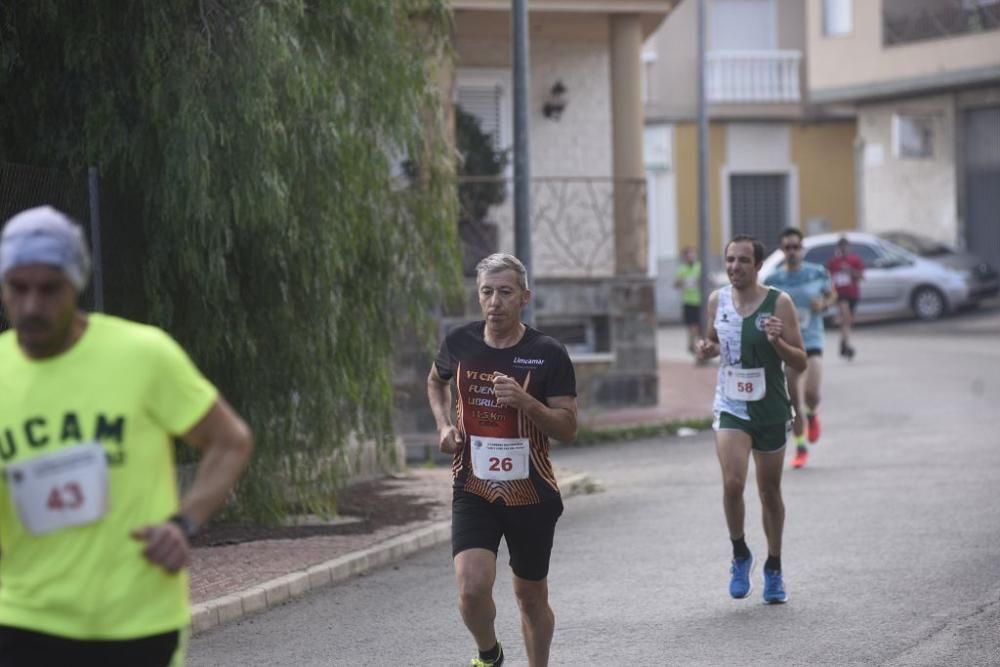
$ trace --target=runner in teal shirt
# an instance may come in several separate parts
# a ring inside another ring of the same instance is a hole
[[[825,335],[823,317],[827,308],[836,302],[836,296],[828,270],[821,265],[803,261],[802,233],[796,228],[787,228],[780,236],[779,245],[785,255],[785,263],[764,281],[766,285],[777,288],[789,294],[797,310],[800,326],[809,364],[804,374],[791,369],[787,370],[789,396],[795,411],[793,427],[796,441],[796,452],[791,465],[796,469],[805,465],[808,455],[806,440],[813,444],[819,440],[821,429],[818,413],[822,372],[822,355]],[[803,402],[805,417],[803,421]]]

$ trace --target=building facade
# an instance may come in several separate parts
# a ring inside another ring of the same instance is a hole
[[[815,105],[808,96],[806,14],[805,0],[706,0],[706,53],[705,86],[709,121],[708,174],[710,254],[714,270],[720,267],[724,244],[736,234],[750,233],[772,249],[782,228],[799,227],[807,234],[856,228],[854,136],[856,132],[853,110]],[[649,193],[651,251],[650,266],[657,283],[657,314],[662,322],[680,318],[679,294],[672,286],[680,249],[698,242],[697,41],[697,2],[680,4],[645,45],[646,162]]]
[[[908,230],[974,251],[995,265],[1000,263],[1000,2],[995,0],[807,0],[810,96],[819,103],[851,106],[857,113],[856,161],[859,175],[859,228],[871,231]]]
[[[649,277],[645,176],[643,158],[642,43],[681,0],[529,0],[529,167],[531,178],[531,275],[536,327],[564,342],[575,364],[578,382],[578,402],[584,417],[591,408],[625,405],[654,405],[658,399],[654,283]],[[471,115],[497,152],[512,158],[513,106],[510,0],[453,0],[453,63],[443,82],[445,99],[453,100],[457,114]],[[489,175],[467,174],[459,176],[459,187],[483,185],[490,204],[460,212],[459,231],[466,249],[465,266],[467,272],[481,256],[496,251],[515,252],[512,159],[504,172]],[[403,434],[433,432],[433,422],[418,389],[405,393],[397,422]],[[474,278],[470,275],[465,310],[445,316],[441,334],[454,324],[481,316],[475,298]]]

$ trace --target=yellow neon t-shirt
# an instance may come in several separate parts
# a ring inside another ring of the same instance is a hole
[[[12,330],[0,335],[0,624],[72,638],[115,640],[136,638],[175,630],[190,623],[187,572],[172,575],[146,561],[142,554],[144,544],[130,537],[131,530],[163,521],[179,508],[171,437],[185,433],[206,415],[218,396],[214,387],[203,377],[179,345],[160,329],[100,314],[91,314],[84,334],[70,350],[54,358],[34,362],[22,354]],[[35,536],[27,530],[12,501],[6,466],[94,440],[103,445],[108,463],[107,511],[100,520]]]

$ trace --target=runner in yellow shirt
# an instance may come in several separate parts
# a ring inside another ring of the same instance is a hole
[[[247,463],[253,446],[250,429],[205,379],[177,343],[160,329],[78,309],[76,302],[89,274],[89,260],[81,229],[56,209],[38,206],[10,218],[0,238],[0,271],[3,304],[13,329],[0,335],[0,620],[0,667],[72,664],[163,667],[183,664],[185,634],[190,618],[186,572],[192,535],[222,504]],[[171,440],[178,436],[204,452],[194,485],[179,503]]]
[[[701,327],[701,305],[702,301],[700,287],[701,265],[696,258],[695,249],[689,246],[684,248],[682,252],[682,262],[677,270],[674,283],[674,287],[682,291],[683,319],[687,332],[688,352],[695,354],[695,344],[700,335]]]

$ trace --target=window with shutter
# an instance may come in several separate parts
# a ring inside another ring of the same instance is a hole
[[[471,114],[479,120],[481,130],[492,137],[495,149],[502,151],[504,138],[503,132],[501,102],[503,89],[499,85],[491,86],[459,85],[457,92],[457,104],[467,113]]]
[[[762,242],[765,248],[772,249],[776,247],[779,234],[788,224],[788,195],[787,174],[735,174],[730,176],[731,235],[748,234]]]

